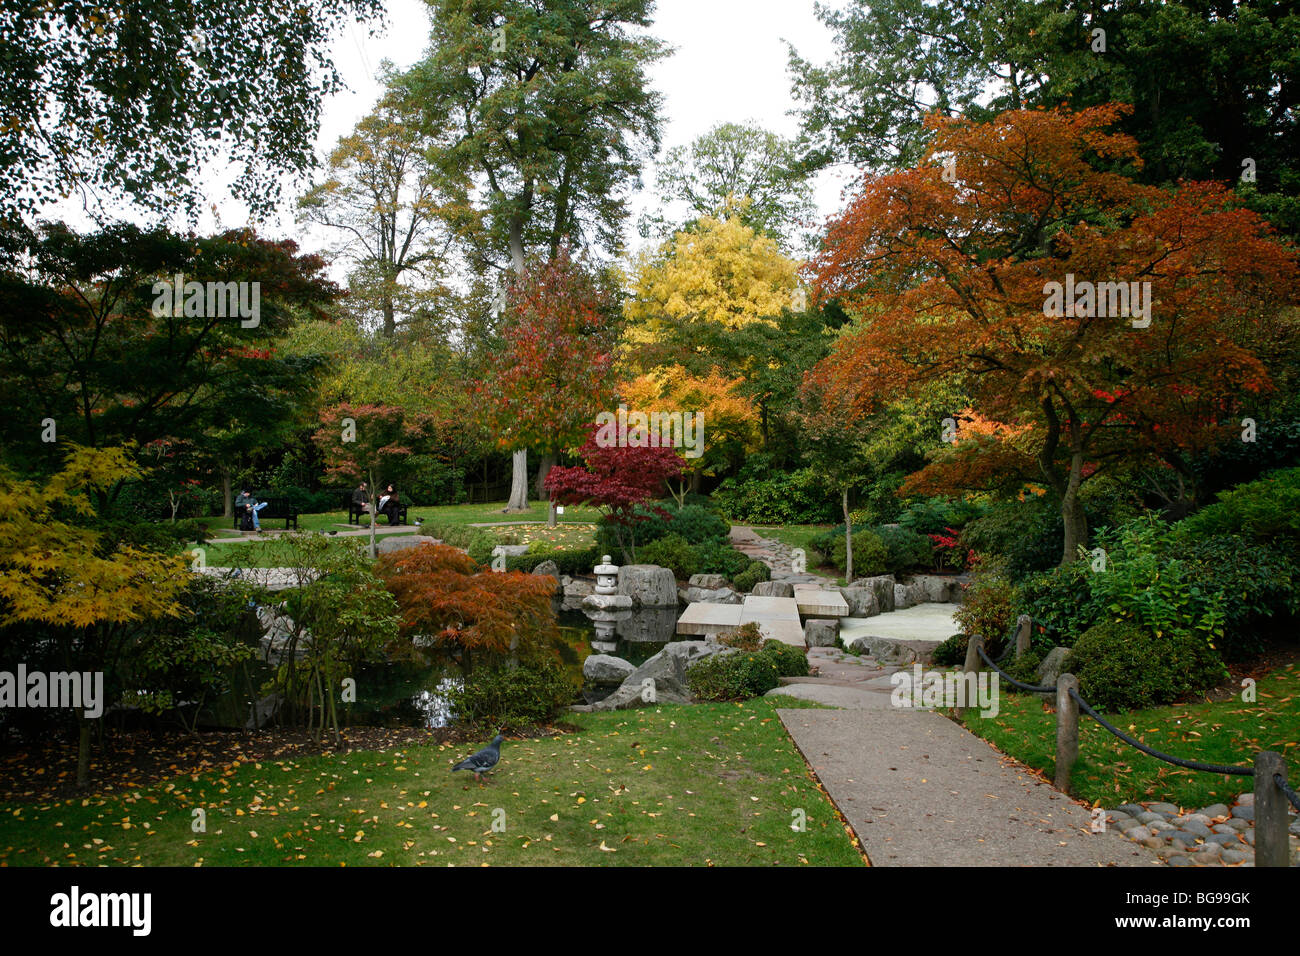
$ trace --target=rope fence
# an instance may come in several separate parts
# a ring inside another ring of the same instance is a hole
[[[1216,774],[1245,776],[1254,778],[1255,808],[1255,861],[1257,866],[1290,866],[1288,802],[1300,812],[1300,796],[1287,782],[1285,761],[1279,753],[1263,750],[1256,754],[1253,766],[1228,766],[1183,759],[1157,750],[1128,735],[1102,717],[1079,693],[1077,678],[1068,672],[1060,674],[1055,685],[1032,685],[1014,679],[999,664],[1028,651],[1033,620],[1022,614],[1015,625],[1015,642],[1008,641],[1006,650],[996,662],[985,652],[983,638],[977,635],[969,637],[964,672],[976,672],[980,660],[1011,686],[1029,693],[1056,695],[1057,726],[1055,787],[1068,793],[1071,772],[1078,755],[1078,725],[1080,712],[1090,717],[1117,738],[1151,757],[1185,769]]]

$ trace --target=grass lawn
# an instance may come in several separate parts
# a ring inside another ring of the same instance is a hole
[[[450,766],[477,747],[445,748],[435,745],[276,762],[232,763],[119,796],[93,797],[46,805],[0,806],[0,866],[9,865],[691,865],[862,865],[861,856],[776,717],[775,708],[804,706],[788,698],[761,698],[740,704],[669,706],[603,714],[573,715],[580,732],[529,741],[507,740],[492,782],[479,786],[466,773],[449,774]],[[192,832],[195,807],[206,812],[206,833]],[[798,810],[806,816],[806,831],[792,829]]]
[[[792,548],[803,548],[806,552],[811,552],[808,542],[813,537],[829,530],[834,526],[828,525],[808,525],[793,524],[780,526],[753,526],[753,530],[758,534],[764,537],[777,540]]]
[[[1258,682],[1256,703],[1243,703],[1240,698],[1218,703],[1187,704],[1114,714],[1102,714],[1110,723],[1149,746],[1173,756],[1221,765],[1250,766],[1257,750],[1274,750],[1288,759],[1288,781],[1300,780],[1300,663],[1278,669]],[[1159,761],[1122,742],[1089,717],[1081,713],[1079,757],[1072,774],[1072,788],[1076,796],[1109,808],[1127,802],[1160,800],[1198,809],[1254,789],[1251,777],[1228,777],[1184,769]],[[1022,694],[1002,694],[999,716],[985,719],[970,714],[963,725],[1014,758],[1053,777],[1055,769],[1055,714],[1046,711],[1040,699]]]

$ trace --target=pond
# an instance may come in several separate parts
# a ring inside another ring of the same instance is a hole
[[[679,608],[648,609],[613,611],[562,609],[556,612],[559,638],[556,648],[563,665],[578,685],[584,685],[573,703],[593,703],[611,693],[614,688],[585,686],[583,679],[583,663],[590,654],[601,653],[621,657],[637,667],[672,641],[686,639],[675,634]],[[358,702],[340,706],[340,721],[348,725],[439,728],[447,725],[450,719],[447,691],[464,679],[461,668],[453,664],[430,665],[406,662],[390,662],[364,666],[356,673]],[[249,718],[249,696],[260,696],[260,689],[273,677],[273,668],[263,660],[252,660],[232,676],[232,692],[208,705],[204,726],[242,727]]]

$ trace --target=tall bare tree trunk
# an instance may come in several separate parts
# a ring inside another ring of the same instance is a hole
[[[513,454],[513,463],[512,482],[510,498],[504,512],[509,513],[520,513],[528,511],[527,488],[527,449],[517,449]]]
[[[846,486],[842,492],[842,506],[846,527],[846,572],[846,583],[850,583],[854,580],[853,567],[852,528],[851,512],[849,506],[849,490]]]
[[[548,512],[547,527],[556,527],[557,521],[556,505],[545,487],[545,479],[556,462],[556,455],[547,453],[543,455],[540,461],[535,487],[536,493],[539,500],[546,500],[548,504]]]
[[[233,515],[232,476],[229,468],[224,465],[221,469],[221,476],[223,500],[223,516],[230,519]]]

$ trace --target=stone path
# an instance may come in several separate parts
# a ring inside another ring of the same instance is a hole
[[[1161,861],[1150,849],[1127,840],[1113,830],[1091,833],[1091,811],[1070,799],[953,722],[937,714],[876,707],[847,710],[777,710],[778,715],[836,805],[845,816],[873,866],[1155,866]]]
[[[831,578],[811,573],[794,573],[792,567],[792,549],[780,541],[762,537],[749,527],[741,525],[732,525],[730,533],[730,542],[735,549],[742,552],[752,559],[761,561],[770,568],[772,580],[800,583],[822,584],[835,585]]]
[[[1158,856],[1172,866],[1189,866],[1254,865],[1254,792],[1240,794],[1231,806],[1219,803],[1194,811],[1185,811],[1173,804],[1158,802],[1122,805],[1107,813],[1108,824],[1129,839],[1155,850]],[[1289,828],[1292,866],[1300,866],[1300,818],[1292,809]]]

